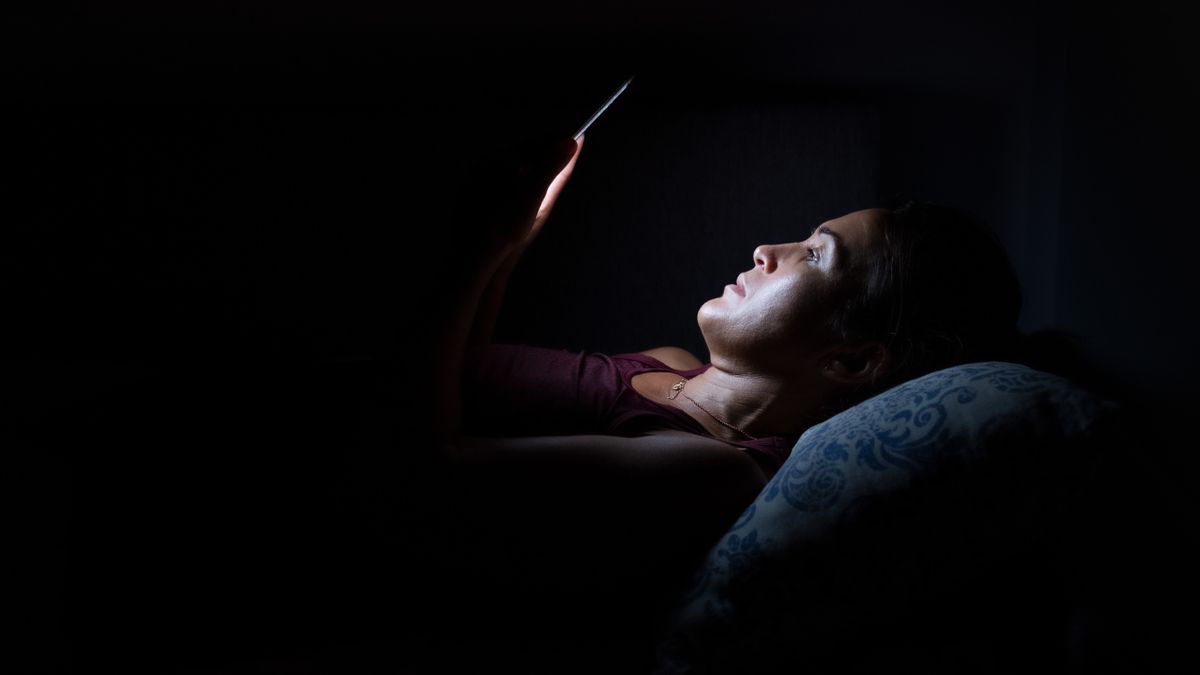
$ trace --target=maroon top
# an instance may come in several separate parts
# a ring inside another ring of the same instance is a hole
[[[692,417],[673,407],[659,404],[641,395],[632,387],[631,378],[641,372],[668,371],[689,379],[711,367],[711,362],[689,370],[677,370],[650,356],[633,353],[610,355],[522,345],[492,344],[483,352],[466,357],[463,396],[465,433],[473,436],[520,436],[602,434],[632,437],[654,430],[675,429],[715,438]],[[777,436],[736,442],[719,439],[746,450],[770,476],[774,474],[789,455],[799,436]]]

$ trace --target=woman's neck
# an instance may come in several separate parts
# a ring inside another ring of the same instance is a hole
[[[735,373],[714,366],[685,382],[677,393],[673,389],[683,378],[678,378],[662,392],[662,399],[669,405],[673,405],[693,418],[717,437],[732,441],[741,441],[772,436],[798,435],[807,429],[820,400],[812,395],[812,388],[799,387],[755,373]]]

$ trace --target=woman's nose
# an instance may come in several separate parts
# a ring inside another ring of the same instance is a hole
[[[764,267],[764,272],[773,272],[775,265],[775,260],[774,247],[771,245],[759,245],[754,251],[753,256],[756,266],[760,265]]]

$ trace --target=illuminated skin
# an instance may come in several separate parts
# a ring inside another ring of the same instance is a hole
[[[718,439],[735,442],[746,440],[744,435],[717,422],[714,416],[756,437],[797,435],[821,419],[822,407],[836,395],[885,372],[888,352],[880,341],[844,345],[822,330],[833,306],[829,298],[859,275],[851,262],[876,255],[883,209],[866,209],[827,222],[820,226],[840,236],[845,249],[839,253],[833,246],[834,237],[817,229],[803,242],[759,246],[754,252],[754,267],[740,276],[745,294],[729,289],[700,307],[697,317],[713,366],[687,383],[682,396],[669,397],[679,378],[668,371],[637,374],[630,382],[641,395],[684,411]],[[442,446],[453,454],[459,433],[461,353],[468,344],[475,349],[488,344],[507,278],[526,247],[539,232],[573,170],[583,144],[583,138],[545,147],[522,166],[500,166],[471,202],[461,222],[484,235],[470,240],[486,242],[481,251],[465,251],[463,268],[475,270],[450,305],[459,307],[444,329],[436,364],[439,404],[435,428],[446,431]],[[478,214],[469,208],[471,204],[481,205]],[[614,442],[614,454],[624,451]]]
[[[640,550],[635,572],[607,563],[600,575],[629,574],[642,579],[650,568],[664,574],[681,560],[695,561],[760,492],[773,473],[748,452],[732,451],[747,439],[721,424],[686,397],[699,400],[706,410],[758,437],[801,434],[837,393],[869,378],[887,361],[882,343],[848,345],[828,339],[819,328],[830,315],[825,290],[853,288],[854,270],[848,276],[826,233],[816,233],[804,242],[756,248],[753,269],[743,275],[746,295],[729,290],[700,307],[697,321],[709,348],[712,366],[691,381],[675,399],[667,398],[680,376],[668,371],[647,371],[631,377],[631,385],[643,397],[676,407],[696,420],[708,434],[660,428],[634,437],[599,434],[541,435],[491,438],[463,435],[460,421],[463,353],[487,347],[507,278],[529,241],[538,233],[570,174],[583,141],[557,143],[531,153],[526,164],[503,163],[485,174],[488,179],[471,190],[455,225],[477,235],[464,240],[483,244],[456,251],[455,264],[465,275],[451,275],[434,355],[435,443],[446,466],[492,480],[495,467],[513,466],[503,484],[518,493],[535,495],[544,487],[569,485],[571,490],[554,490],[555,509],[575,523],[578,514],[619,523],[611,531],[620,537],[602,548]],[[845,239],[846,249],[866,260],[877,252],[879,210],[852,213],[824,224]],[[700,365],[680,348],[653,350],[688,369]],[[590,527],[581,529],[590,547],[598,544]],[[620,495],[620,513],[610,511],[614,495]],[[545,541],[556,548],[557,537]]]
[[[669,400],[669,384],[657,400],[685,411],[719,437],[734,440],[745,438],[712,419],[708,412],[756,437],[803,433],[822,402],[833,392],[867,380],[886,367],[886,347],[878,341],[850,345],[837,342],[823,328],[832,307],[831,295],[857,273],[851,262],[877,250],[883,209],[864,209],[824,223],[802,242],[758,246],[753,253],[754,267],[738,276],[745,295],[731,287],[701,306],[696,317],[709,351],[712,367],[688,381],[684,391],[704,408],[681,396]],[[817,231],[823,227],[841,236],[842,248],[836,247],[834,236]]]

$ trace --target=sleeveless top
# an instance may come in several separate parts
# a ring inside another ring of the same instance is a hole
[[[632,377],[642,372],[667,371],[689,379],[709,369],[711,362],[693,369],[677,370],[650,356],[634,353],[607,355],[600,353],[520,345],[495,344],[465,357],[463,379],[463,424],[466,435],[491,436],[522,436],[598,434],[632,437],[656,430],[674,429],[716,438],[694,418],[677,409],[648,399],[632,388]],[[733,441],[718,439],[748,452],[770,477],[774,474],[789,455],[799,435]]]

